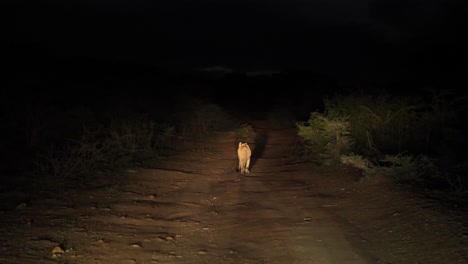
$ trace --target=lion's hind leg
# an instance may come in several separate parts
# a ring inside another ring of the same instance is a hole
[[[250,173],[249,169],[250,163],[250,158],[248,158],[246,162],[245,171],[246,173]]]
[[[246,174],[246,161],[242,160],[240,167],[240,170],[241,174]]]

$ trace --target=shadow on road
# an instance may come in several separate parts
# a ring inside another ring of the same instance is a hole
[[[268,141],[268,135],[264,129],[259,129],[256,134],[254,146],[250,147],[252,148],[252,153],[250,165],[250,169],[251,169],[256,166],[255,165],[256,161],[261,157],[265,149],[266,145]]]

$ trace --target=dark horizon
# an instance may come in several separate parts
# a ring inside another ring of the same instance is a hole
[[[6,35],[9,48],[6,60],[9,88],[32,84],[42,88],[86,84],[98,85],[104,81],[129,82],[151,85],[154,80],[171,81],[191,80],[196,72],[215,68],[243,74],[268,73],[281,73],[321,82],[329,82],[348,86],[377,88],[402,86],[403,91],[414,85],[442,88],[466,81],[465,58],[466,41],[462,39],[466,19],[462,11],[464,6],[461,1],[436,1],[431,4],[415,2],[366,0],[350,3],[343,1],[321,1],[310,3],[299,1],[278,2],[254,1],[228,1],[221,3],[215,1],[159,3],[141,0],[113,2],[99,1],[94,2],[70,1],[63,3],[52,1],[8,1],[6,12],[13,16]],[[143,91],[153,88],[138,87]]]

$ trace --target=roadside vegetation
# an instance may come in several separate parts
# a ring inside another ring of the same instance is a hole
[[[15,190],[51,194],[56,194],[75,188],[84,188],[98,178],[115,178],[134,167],[145,167],[155,165],[159,161],[167,157],[176,139],[205,137],[216,131],[232,131],[241,126],[217,105],[208,101],[197,98],[182,99],[170,108],[147,105],[135,98],[135,103],[141,108],[115,104],[84,107],[80,104],[63,106],[42,104],[32,105],[27,103],[5,106],[2,118],[3,124],[10,129],[3,131],[2,156],[6,158],[2,163],[3,178],[0,191],[11,191]]]
[[[84,187],[98,175],[112,177],[129,168],[151,166],[167,156],[175,139],[204,137],[216,132],[234,131],[239,141],[254,142],[258,139],[255,128],[245,120],[237,119],[219,105],[206,99],[188,97],[159,103],[141,101],[135,98],[133,107],[116,103],[107,105],[100,102],[93,106],[57,104],[22,102],[13,105],[3,104],[1,120],[6,129],[2,130],[1,150],[3,159],[2,168],[1,191],[22,188],[37,191],[60,192],[72,188]],[[302,161],[312,161],[327,166],[345,165],[354,167],[361,171],[362,177],[371,177],[382,174],[392,177],[395,181],[419,187],[432,193],[466,198],[468,191],[468,159],[466,149],[467,98],[448,91],[425,90],[420,96],[396,96],[383,91],[371,94],[360,91],[337,94],[323,99],[323,110],[310,112],[308,120],[302,120],[297,116],[304,116],[295,105],[288,107],[273,106],[264,117],[272,127],[277,129],[296,128],[300,140],[291,154],[291,158]]]
[[[308,120],[296,122],[301,141],[295,149],[293,154],[296,159],[305,160],[313,160],[324,165],[346,164],[361,170],[363,178],[381,174],[389,176],[398,182],[418,187],[432,194],[441,194],[448,196],[466,197],[468,192],[468,163],[466,148],[467,98],[458,96],[450,91],[427,90],[416,97],[394,96],[384,91],[377,94],[370,94],[361,91],[335,95],[331,98],[324,98],[324,110],[320,112],[311,112]]]

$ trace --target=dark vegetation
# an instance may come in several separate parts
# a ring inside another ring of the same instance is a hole
[[[121,81],[115,77],[79,83],[50,82],[34,77],[25,78],[4,92],[0,120],[3,126],[1,138],[1,191],[25,190],[31,192],[54,193],[73,188],[82,188],[97,175],[110,175],[133,166],[149,166],[166,157],[173,137],[203,137],[217,131],[236,131],[239,141],[255,140],[255,129],[247,121],[252,118],[265,118],[274,129],[297,127],[301,141],[290,156],[298,160],[318,162],[324,166],[346,164],[361,169],[363,177],[384,174],[394,177],[396,181],[415,186],[426,192],[463,199],[468,190],[466,126],[467,120],[466,98],[460,92],[441,89],[417,89],[406,95],[395,89],[382,90],[352,89],[352,84],[340,84],[312,76],[279,74],[272,76],[249,77],[235,73],[215,78],[176,74],[161,76],[135,76],[134,81]]]
[[[429,89],[420,91],[419,96],[396,96],[383,91],[371,94],[360,91],[338,95],[324,100],[325,108],[323,112],[312,112],[307,122],[298,122],[299,134],[304,140],[296,152],[301,158],[318,160],[328,164],[345,163],[360,169],[368,177],[378,174],[383,174],[393,177],[396,181],[433,191],[462,195],[466,194],[468,185],[466,155],[464,148],[467,143],[464,134],[466,121],[466,96],[461,96],[454,91]]]

